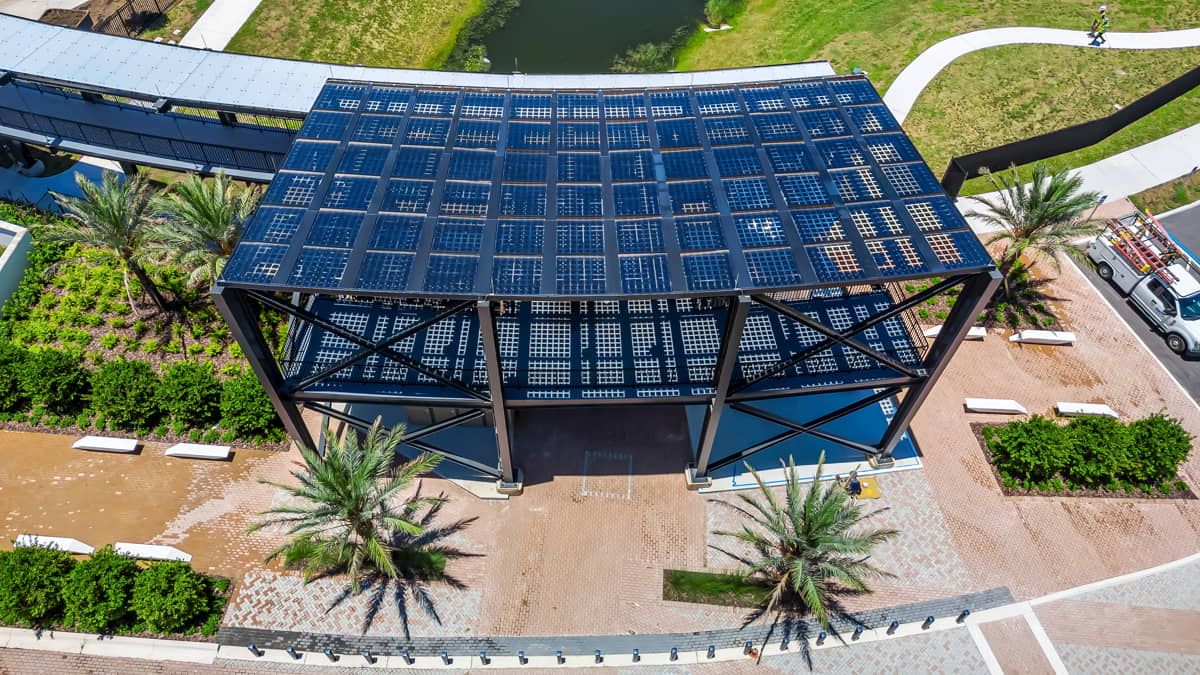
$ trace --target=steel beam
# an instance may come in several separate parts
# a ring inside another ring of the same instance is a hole
[[[479,320],[480,334],[485,359],[500,467],[500,477],[503,483],[517,483],[517,473],[513,463],[511,451],[511,440],[503,391],[503,372],[493,313],[492,302],[485,300],[478,300],[476,306]]]
[[[295,442],[312,449],[317,447],[302,418],[299,408],[294,401],[283,393],[284,381],[283,375],[261,330],[257,315],[249,301],[246,292],[239,289],[223,287],[219,283],[212,291],[214,303],[229,326],[233,336],[244,352],[253,371],[259,380],[288,433]]]
[[[697,451],[695,470],[695,479],[704,479],[708,473],[710,456],[726,401],[733,372],[737,363],[737,357],[744,326],[752,302],[750,296],[740,295],[732,301],[714,374],[714,395],[707,408]]]
[[[881,453],[872,463],[879,466],[887,466],[893,463],[892,453],[917,411],[944,370],[998,286],[1002,277],[998,270],[993,269],[973,275],[966,283],[945,323],[926,355],[923,363],[927,374],[923,382],[908,389],[879,445]]]

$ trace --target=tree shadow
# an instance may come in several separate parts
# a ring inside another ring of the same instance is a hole
[[[1061,326],[1061,318],[1051,303],[1056,302],[1064,302],[1069,300],[1049,292],[1054,279],[1031,278],[1026,272],[1010,280],[1009,292],[1005,292],[1003,287],[999,288],[988,303],[980,318],[980,323],[988,327],[1003,326],[1014,330],[1022,328],[1051,328]]]
[[[362,622],[362,633],[365,635],[389,599],[395,606],[406,640],[411,638],[409,622],[410,614],[410,603],[422,611],[438,625],[442,623],[431,592],[433,584],[444,584],[455,590],[465,590],[467,585],[446,571],[447,562],[458,559],[477,557],[482,555],[468,552],[449,544],[445,540],[469,527],[478,517],[463,518],[445,525],[434,526],[433,522],[447,500],[443,492],[437,497],[437,501],[418,518],[416,513],[419,508],[408,504],[401,512],[401,517],[420,526],[421,532],[417,534],[398,531],[393,534],[390,543],[393,550],[392,558],[398,573],[394,578],[375,569],[364,576],[361,592],[368,595],[367,611]],[[348,581],[345,587],[326,609],[327,614],[356,594]],[[420,497],[420,486],[413,498]]]

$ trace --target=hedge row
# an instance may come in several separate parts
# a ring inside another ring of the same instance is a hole
[[[1078,417],[1063,425],[1039,416],[994,427],[983,428],[982,434],[1005,486],[1042,490],[1090,489],[1105,488],[1116,490],[1170,493],[1187,488],[1177,477],[1179,465],[1186,460],[1192,446],[1192,437],[1176,420],[1160,414],[1126,424],[1107,417]]]
[[[149,632],[162,634],[199,632],[204,635],[215,635],[223,610],[229,581],[196,573],[184,562],[154,562],[143,568],[133,559],[115,554],[111,546],[100,549],[89,558],[79,562],[58,549],[25,547],[0,552],[0,619],[4,624],[34,627],[66,626],[90,633]]]
[[[283,436],[274,410],[256,378],[248,370],[221,382],[209,363],[186,361],[171,363],[160,377],[146,361],[119,359],[109,361],[90,371],[78,354],[47,347],[29,349],[0,340],[0,413],[19,413],[32,409],[38,418],[41,412],[83,427],[90,426],[144,432],[169,422],[178,434],[189,428],[204,440],[216,439],[277,440]]]

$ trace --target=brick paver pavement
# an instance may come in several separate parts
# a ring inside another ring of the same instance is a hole
[[[1165,653],[1113,647],[1102,647],[1090,645],[1062,644],[1058,646],[1058,652],[1069,672],[1091,675],[1120,675],[1143,674],[1166,675],[1193,675],[1200,672],[1200,655]]]
[[[1019,673],[1027,675],[1049,675],[1054,671],[1024,616],[1019,616],[984,624],[978,626],[999,664],[1005,673]]]

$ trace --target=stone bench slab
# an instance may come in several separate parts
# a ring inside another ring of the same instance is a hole
[[[201,459],[229,460],[231,450],[230,446],[221,446],[186,443],[180,443],[171,446],[163,453],[167,456],[184,458]]]
[[[1071,345],[1076,339],[1074,332],[1039,330],[1023,330],[1009,337],[1009,341],[1014,342],[1030,344],[1057,345]]]
[[[1058,402],[1056,405],[1056,412],[1061,416],[1105,416],[1113,418],[1118,418],[1119,416],[1111,407],[1106,404],[1067,402]]]
[[[1009,399],[965,398],[964,405],[967,411],[979,413],[1008,414],[1028,414],[1027,409],[1017,401]]]
[[[93,451],[124,453],[131,453],[136,451],[138,446],[138,439],[131,439],[117,438],[98,436],[86,436],[77,440],[72,446],[72,448]]]
[[[146,560],[155,560],[191,562],[192,556],[172,546],[128,543],[129,542],[115,542],[114,547],[115,552],[121,555]]]
[[[987,334],[987,329],[982,326],[974,326],[969,329],[965,339],[972,340],[983,340]],[[937,325],[923,330],[923,336],[927,338],[936,338],[940,333],[943,326]]]
[[[89,555],[96,551],[93,547],[73,538],[26,534],[21,534],[16,537],[14,545],[18,547],[48,547],[72,554]]]

